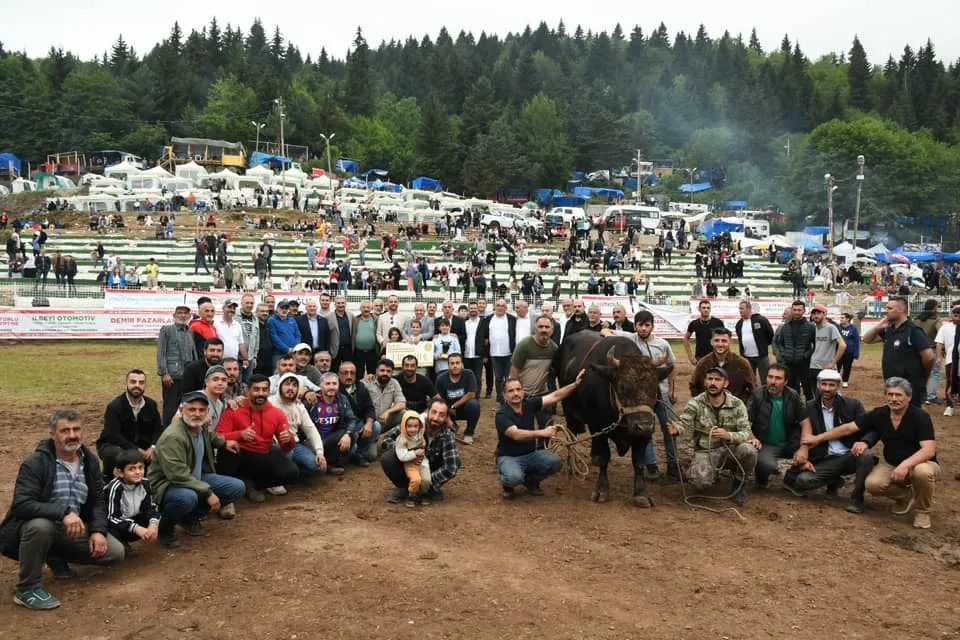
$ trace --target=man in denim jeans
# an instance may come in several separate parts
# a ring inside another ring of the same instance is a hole
[[[499,440],[497,450],[497,465],[505,499],[513,499],[515,486],[525,484],[528,495],[541,496],[540,482],[559,471],[564,467],[561,458],[545,448],[545,441],[556,435],[556,427],[551,426],[541,429],[534,428],[536,415],[544,409],[558,403],[573,393],[580,386],[584,373],[582,369],[575,382],[544,396],[525,397],[520,379],[511,377],[504,381],[503,389],[504,403],[498,408],[495,419]]]

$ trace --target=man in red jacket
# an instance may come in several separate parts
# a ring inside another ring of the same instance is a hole
[[[299,475],[298,467],[287,454],[292,451],[296,443],[296,438],[282,410],[274,406],[267,400],[270,390],[270,380],[261,374],[255,374],[251,378],[244,405],[224,411],[216,430],[228,440],[235,440],[239,442],[240,451],[236,453],[225,451],[220,452],[217,467],[219,473],[244,479],[247,484],[247,496],[253,502],[264,502],[263,489],[273,488],[272,494],[286,493],[279,488],[296,480]],[[275,437],[280,447],[272,446]]]

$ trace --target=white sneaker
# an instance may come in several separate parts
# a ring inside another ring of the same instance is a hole
[[[463,441],[464,444],[468,445],[472,445],[474,441],[474,440],[473,436],[464,436]]]
[[[266,491],[270,494],[276,496],[286,495],[287,491],[285,487],[281,485],[282,486],[276,486],[267,488]]]
[[[953,407],[949,406],[945,408],[943,415],[946,416],[953,416]]]
[[[842,388],[847,388],[849,387],[849,383],[847,382],[843,382],[842,384]]]

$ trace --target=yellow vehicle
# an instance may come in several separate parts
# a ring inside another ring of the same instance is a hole
[[[242,143],[234,143],[221,140],[197,138],[184,138],[172,137],[170,145],[165,148],[163,164],[167,164],[171,167],[192,161],[204,167],[231,168],[242,170],[246,169],[246,153]]]

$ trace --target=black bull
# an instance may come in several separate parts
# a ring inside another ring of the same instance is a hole
[[[596,487],[592,497],[594,501],[604,502],[608,499],[609,487],[607,469],[611,459],[610,440],[616,447],[618,455],[622,456],[631,451],[634,474],[634,505],[641,507],[653,507],[644,479],[645,450],[653,434],[657,420],[655,414],[660,374],[655,363],[642,353],[636,343],[625,337],[604,337],[594,332],[579,332],[562,342],[555,364],[560,386],[574,382],[581,368],[586,370],[581,387],[562,403],[568,428],[575,434],[581,434],[587,426],[592,434],[601,434],[591,439],[591,460],[599,469]]]

